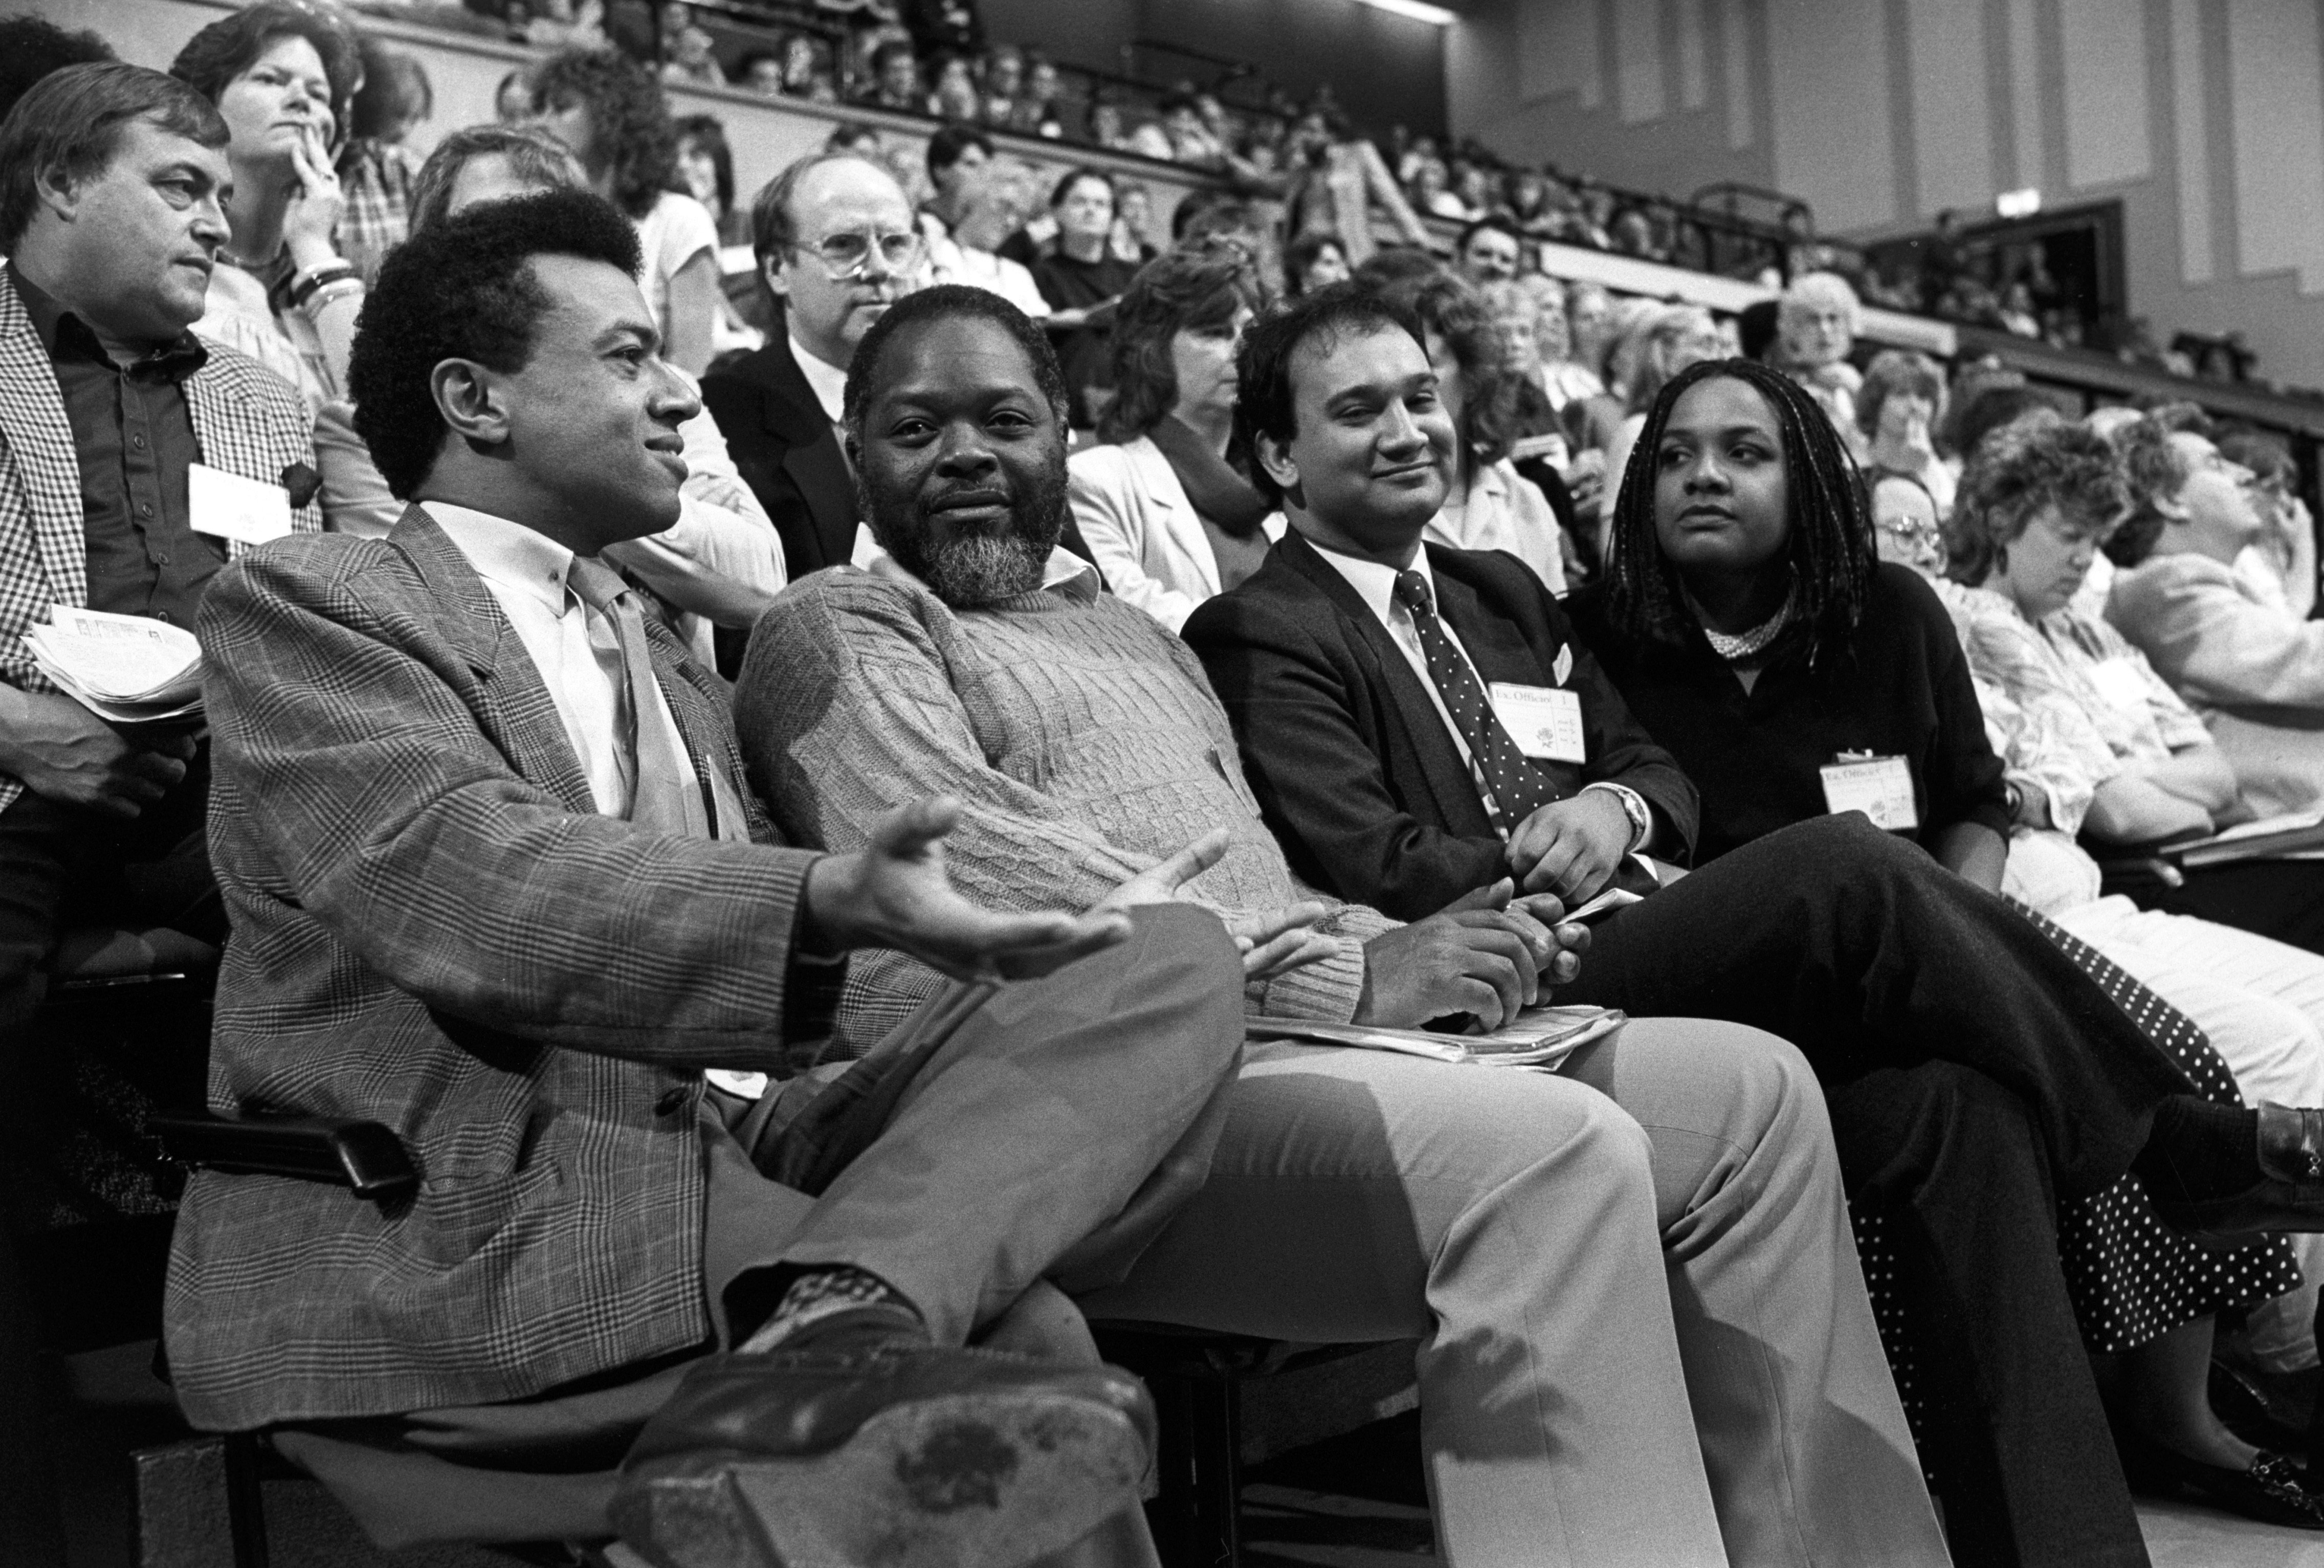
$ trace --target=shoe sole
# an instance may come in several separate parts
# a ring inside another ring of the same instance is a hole
[[[1128,1415],[1102,1402],[1046,1394],[958,1396],[918,1402],[880,1413],[835,1451],[794,1458],[711,1453],[690,1459],[683,1473],[641,1473],[626,1479],[612,1508],[621,1537],[660,1568],[1010,1568],[1068,1545],[1136,1499],[1148,1459],[1145,1443]]]

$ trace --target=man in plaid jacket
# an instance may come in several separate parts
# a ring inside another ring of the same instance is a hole
[[[160,73],[112,62],[67,68],[35,86],[0,131],[0,1031],[23,1021],[43,994],[42,966],[69,916],[180,928],[217,942],[225,932],[202,843],[208,746],[182,733],[124,733],[60,692],[37,670],[23,639],[59,604],[142,615],[190,628],[208,581],[241,546],[201,532],[189,504],[189,470],[199,465],[277,486],[312,471],[307,418],[295,392],[251,359],[192,337],[215,254],[229,235],[220,200],[228,176],[226,123],[196,92]],[[320,527],[304,494],[290,511],[293,528]]]
[[[208,1429],[266,1428],[383,1542],[626,1538],[662,1566],[878,1560],[1002,1567],[1090,1536],[1150,1563],[1137,1500],[1153,1412],[1134,1379],[1102,1365],[1059,1289],[1118,1280],[1206,1172],[1240,1048],[1243,970],[1286,950],[1265,931],[1245,961],[1214,915],[1160,900],[1204,862],[1194,853],[1085,914],[994,915],[952,890],[940,851],[952,807],[907,805],[863,853],[823,856],[781,845],[743,783],[723,687],[595,558],[604,545],[669,526],[685,472],[678,428],[699,402],[659,357],[632,224],[594,195],[563,190],[481,206],[400,246],[368,300],[350,372],[359,431],[407,513],[387,537],[278,540],[223,572],[202,610],[217,761],[212,852],[233,928],[219,983],[209,1093],[214,1108],[375,1120],[395,1131],[420,1173],[417,1193],[383,1206],[323,1184],[203,1171],[189,1185],[176,1233],[165,1314],[171,1377],[188,1417]],[[838,1075],[789,1071],[826,1035],[851,950],[876,945],[923,956],[961,982]]]

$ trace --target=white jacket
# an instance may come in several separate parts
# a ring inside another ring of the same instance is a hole
[[[1127,444],[1095,446],[1073,455],[1068,463],[1070,503],[1076,524],[1113,595],[1148,613],[1175,633],[1199,604],[1221,592],[1216,559],[1202,521],[1167,458],[1151,439],[1142,437]],[[1262,529],[1270,542],[1282,538],[1286,520],[1278,511],[1263,521]]]

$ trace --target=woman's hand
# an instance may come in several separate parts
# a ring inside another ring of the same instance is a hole
[[[336,260],[335,231],[345,205],[339,177],[335,172],[319,127],[309,125],[293,145],[294,186],[290,194],[283,222],[284,238],[295,269],[306,271]]]

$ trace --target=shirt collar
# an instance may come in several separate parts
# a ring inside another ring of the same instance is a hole
[[[815,355],[798,341],[795,334],[788,334],[788,346],[793,357],[829,420],[835,424],[843,422],[846,379],[845,371],[832,366]]]
[[[1402,610],[1393,594],[1399,569],[1371,559],[1341,553],[1309,539],[1308,542],[1324,560],[1348,582],[1383,625],[1391,625],[1393,613]],[[1417,550],[1409,569],[1418,574],[1428,585],[1432,604],[1436,602],[1436,591],[1425,546]]]
[[[96,360],[111,367],[115,363],[92,328],[76,314],[12,266],[4,270],[28,314],[42,346],[52,360],[61,357]],[[142,372],[157,373],[173,382],[181,382],[206,364],[208,351],[189,329],[170,344],[148,346],[132,367]]]
[[[482,578],[538,600],[560,614],[566,604],[567,574],[574,559],[574,552],[530,528],[494,515],[437,500],[420,503]]]

